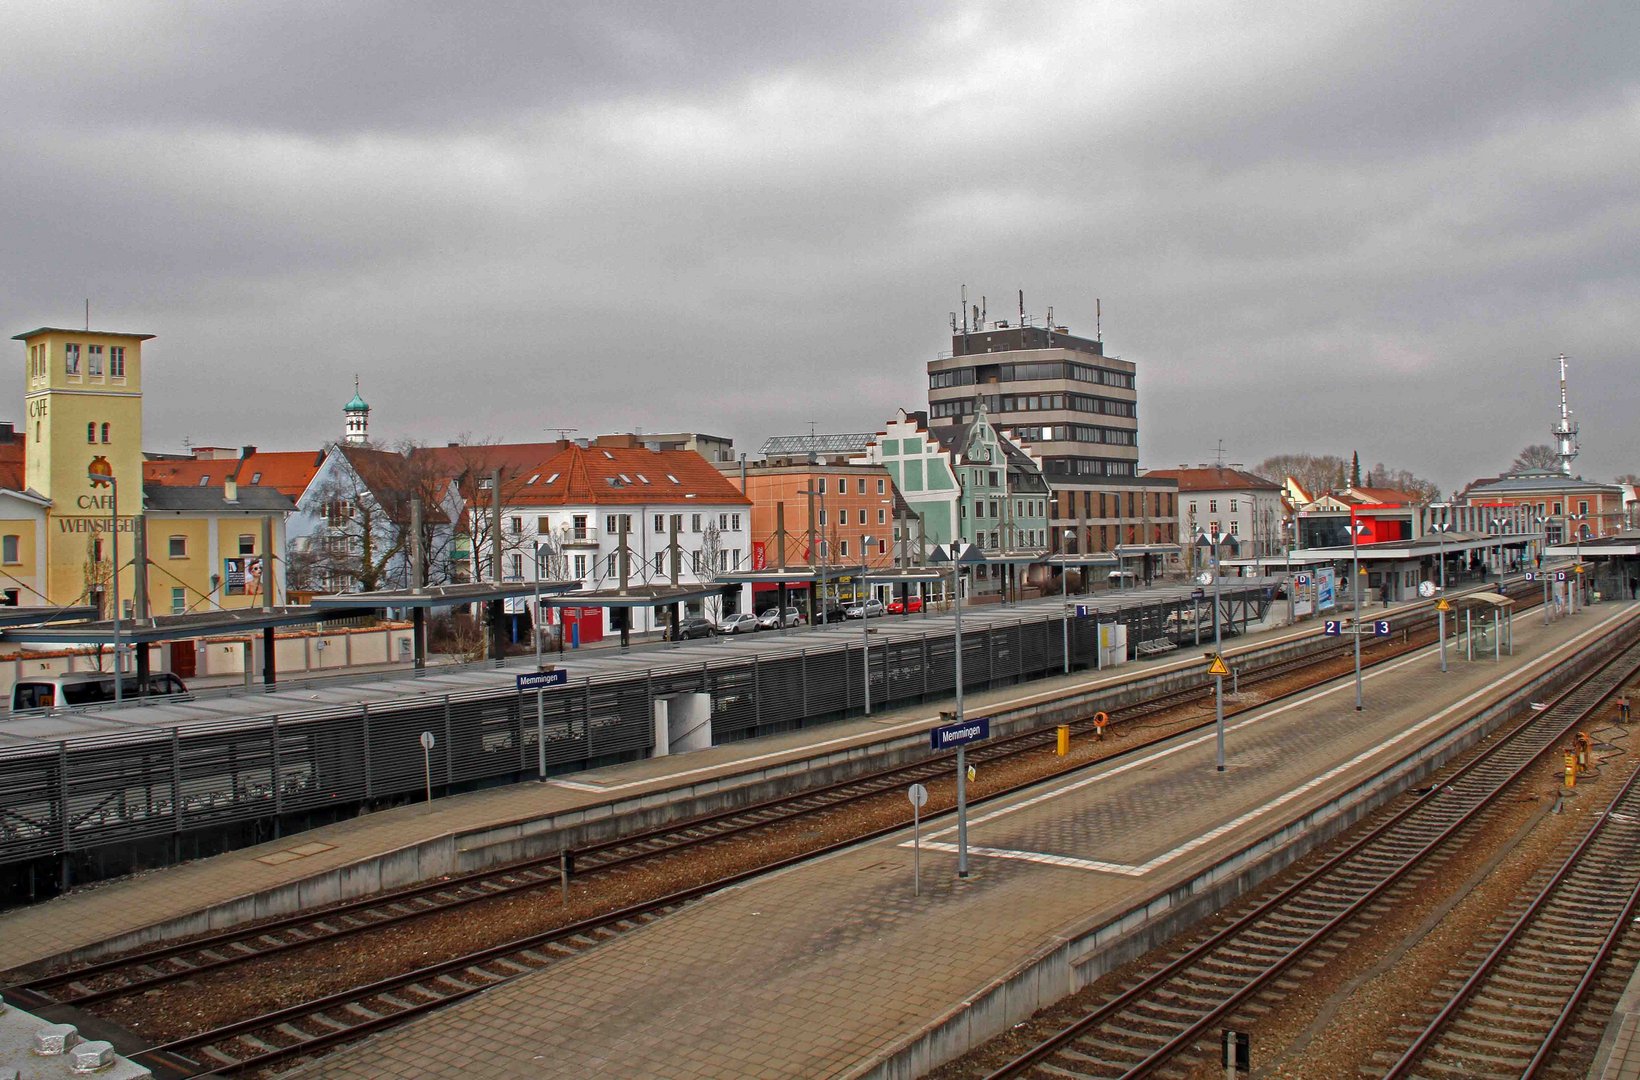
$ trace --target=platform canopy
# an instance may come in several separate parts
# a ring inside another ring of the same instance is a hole
[[[1547,557],[1604,559],[1618,557],[1640,557],[1640,534],[1627,533],[1613,536],[1591,538],[1572,543],[1562,542],[1550,546],[1545,553]]]
[[[1332,562],[1351,559],[1354,553],[1362,559],[1387,559],[1400,560],[1438,557],[1443,551],[1447,554],[1494,548],[1522,546],[1541,539],[1541,533],[1501,533],[1497,534],[1451,533],[1444,535],[1427,535],[1415,540],[1397,540],[1355,545],[1344,545],[1294,550],[1291,554],[1295,564],[1302,558],[1309,562]]]
[[[716,577],[718,584],[740,584],[805,585],[849,576],[857,572],[860,567],[856,564],[852,566],[814,566],[808,565],[776,569],[753,570],[720,572]]]
[[[668,605],[720,596],[722,592],[720,585],[636,585],[623,590],[616,589],[588,590],[557,593],[542,600],[542,606],[555,608],[576,607],[634,608]]]
[[[1121,560],[1114,553],[1062,553],[1041,559],[1042,564],[1063,568],[1118,566]]]
[[[1045,562],[1048,558],[1048,553],[1044,548],[1035,550],[1005,550],[985,553],[985,561],[992,564],[1009,565],[1030,565]]]
[[[257,609],[226,610],[159,616],[145,620],[121,619],[117,639],[123,644],[148,643],[259,632],[279,627],[315,623],[336,618],[343,612],[352,609],[369,610],[370,605],[356,603],[346,608],[317,609],[310,606],[275,607],[271,610]],[[0,633],[0,640],[71,644],[113,644],[115,640],[114,624],[108,620],[9,628]]]
[[[1176,543],[1154,543],[1150,544],[1117,544],[1113,552],[1120,558],[1128,558],[1152,555],[1175,556],[1181,554],[1181,546]]]
[[[337,608],[427,608],[452,606],[536,595],[537,590],[544,595],[582,588],[580,581],[509,582],[487,582],[429,586],[418,590],[408,589],[378,590],[316,596],[311,601],[311,606],[318,609],[333,610]]]
[[[95,619],[99,613],[98,608],[90,604],[62,607],[31,606],[27,607],[0,607],[0,628],[7,628],[30,625],[86,621]]]
[[[935,567],[914,566],[916,567],[892,567],[868,570],[865,579],[868,584],[930,583],[945,580],[951,575],[949,570]]]

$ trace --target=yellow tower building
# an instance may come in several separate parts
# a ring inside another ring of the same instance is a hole
[[[15,336],[26,345],[25,430],[26,489],[48,501],[45,544],[46,592],[54,604],[84,603],[107,588],[112,554],[112,531],[116,526],[122,533],[120,595],[131,598],[134,582],[131,564],[135,517],[143,505],[141,346],[154,335],[44,328]]]

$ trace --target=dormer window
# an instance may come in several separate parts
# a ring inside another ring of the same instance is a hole
[[[209,485],[210,479],[210,475],[206,474],[201,476],[198,486],[205,487]]]
[[[649,484],[650,482],[646,476],[641,473],[637,473],[636,475],[639,481],[644,484]]]
[[[667,476],[670,482],[675,485],[679,485],[681,483],[675,475],[668,473]]]
[[[560,474],[556,472],[550,475],[545,482],[545,483],[549,485],[557,481]]]
[[[250,484],[254,486],[260,483],[262,476],[262,472],[254,472],[251,477]]]
[[[613,461],[615,457],[607,450],[602,452],[606,459]]]

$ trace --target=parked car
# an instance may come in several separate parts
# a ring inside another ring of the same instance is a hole
[[[758,616],[748,613],[742,613],[726,616],[718,625],[718,631],[724,634],[736,634],[756,632],[759,628]]]
[[[845,610],[846,616],[851,619],[881,617],[885,611],[883,603],[879,599],[872,598],[863,603],[857,602],[848,606]]]
[[[802,616],[798,608],[794,606],[789,606],[784,609],[784,613],[778,608],[771,607],[762,612],[758,618],[758,624],[761,629],[776,629],[784,627],[794,627],[802,623]]]
[[[713,637],[718,633],[718,627],[708,619],[696,617],[680,620],[677,629],[675,640],[684,640]]]
[[[924,608],[924,602],[922,596],[912,595],[903,600],[899,598],[892,599],[887,605],[886,610],[888,614],[900,614],[921,612]]]
[[[23,678],[14,685],[11,702],[12,711],[105,703],[115,701],[113,673],[83,672],[43,675]],[[182,680],[170,672],[156,671],[148,674],[146,684],[140,683],[135,673],[126,673],[122,680],[121,697],[127,700],[148,696],[186,695],[187,689]]]
[[[811,623],[815,625],[826,624],[832,624],[842,622],[847,618],[846,612],[843,606],[835,604],[827,604],[812,617]]]

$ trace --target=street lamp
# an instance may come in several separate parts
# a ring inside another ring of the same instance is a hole
[[[826,486],[823,478],[817,482],[811,478],[811,487],[799,489],[797,493],[808,497],[809,559],[811,567],[815,564],[816,558],[823,550],[829,553],[824,534],[824,524],[822,523],[817,547],[814,508],[814,497],[818,494],[820,501],[820,515],[823,520],[826,514],[825,502]],[[828,625],[828,606],[825,598],[826,576],[824,571],[829,563],[828,559],[821,562],[822,571],[816,592],[820,608],[820,625]]]
[[[1069,631],[1069,620],[1067,582],[1068,574],[1068,564],[1061,564],[1062,617],[1063,643],[1062,647],[1063,655],[1063,672],[1067,676],[1070,672]],[[1077,531],[1073,528],[1064,528],[1062,532],[1067,549],[1071,540],[1075,537]]]
[[[541,543],[538,537],[533,541],[534,561],[534,611],[532,619],[532,631],[534,638],[534,655],[536,672],[543,670],[541,632]],[[546,758],[546,749],[544,735],[544,690],[537,688],[537,702],[538,780],[545,782]]]
[[[1551,623],[1551,588],[1548,575],[1543,566],[1545,560],[1543,556],[1548,546],[1548,519],[1544,516],[1538,515],[1531,518],[1532,525],[1539,526],[1543,529],[1544,537],[1537,562],[1539,575],[1543,578],[1544,596],[1543,602],[1544,616],[1544,623],[1547,628]]]
[[[867,588],[864,599],[859,600],[861,607],[864,708],[865,715],[869,716],[871,712],[869,656],[869,608],[870,594]],[[861,589],[866,589],[867,556],[873,537],[869,535],[861,535],[861,564],[859,584],[855,595],[859,597]]]
[[[1452,528],[1450,520],[1437,524],[1431,524],[1430,528],[1437,533],[1439,545],[1439,592],[1440,598],[1437,602],[1438,626],[1441,671],[1445,674],[1448,670],[1446,630],[1446,617],[1444,593],[1446,586],[1444,547],[1445,536]]]
[[[1498,553],[1498,574],[1500,582],[1500,589],[1505,570],[1504,544],[1502,535],[1503,531],[1510,523],[1507,518],[1499,517],[1494,517],[1489,520],[1494,533],[1499,534]]]
[[[1289,612],[1288,625],[1290,626],[1296,621],[1295,588],[1293,583],[1290,558],[1293,539],[1292,534],[1296,523],[1289,519],[1283,518],[1280,524],[1283,545],[1287,595]]]
[[[1582,610],[1583,602],[1582,587],[1583,565],[1581,559],[1581,541],[1584,521],[1588,518],[1587,512],[1574,515],[1567,515],[1567,521],[1578,523],[1574,529],[1575,563],[1572,576],[1570,593],[1575,598],[1571,609],[1574,614]]]
[[[120,611],[121,603],[118,578],[120,567],[118,536],[118,484],[116,476],[87,472],[87,478],[93,485],[108,484],[111,489],[110,518],[111,550],[112,630],[114,658],[114,692],[116,705],[123,703],[123,668],[121,646]]]
[[[1367,525],[1354,523],[1353,519],[1348,527],[1351,535],[1352,561],[1352,585],[1353,607],[1352,628],[1354,635],[1354,665],[1355,709],[1360,712],[1363,708],[1362,697],[1360,625],[1359,621],[1361,588],[1358,545],[1360,535],[1366,531]]]
[[[1218,667],[1222,667],[1222,628],[1220,616],[1220,565],[1219,550],[1222,543],[1229,542],[1234,549],[1239,543],[1233,533],[1213,532],[1200,534],[1197,541],[1198,546],[1209,546],[1211,550],[1211,573],[1213,589],[1214,655]],[[1215,674],[1216,769],[1221,772],[1225,770],[1223,690],[1223,676]]]

